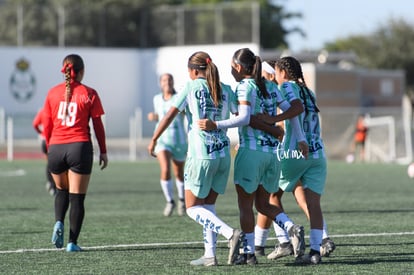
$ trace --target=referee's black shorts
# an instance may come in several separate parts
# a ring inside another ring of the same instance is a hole
[[[48,167],[50,172],[54,174],[59,174],[69,170],[79,174],[91,174],[93,163],[93,148],[92,144],[89,140],[88,142],[79,142],[63,144],[54,144],[49,146],[48,155]]]

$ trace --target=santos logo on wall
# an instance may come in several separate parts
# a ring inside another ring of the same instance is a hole
[[[20,58],[16,63],[15,69],[12,74],[10,80],[10,90],[13,96],[17,101],[22,102],[26,102],[31,99],[35,92],[35,87],[36,81],[34,76],[29,67],[30,65],[28,61],[24,58]]]

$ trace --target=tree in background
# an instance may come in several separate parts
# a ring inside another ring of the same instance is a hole
[[[356,35],[334,41],[325,45],[326,50],[333,52],[354,52],[358,57],[358,65],[368,68],[391,69],[403,69],[406,73],[406,82],[410,90],[414,90],[414,26],[409,24],[402,19],[390,19],[371,34],[365,35]]]
[[[251,28],[255,13],[236,4],[244,3],[247,8],[253,1],[241,0],[228,1],[224,0],[106,0],[99,1],[81,0],[74,1],[66,0],[0,0],[0,45],[39,46],[79,46],[102,47],[141,47],[139,48],[192,44],[231,43],[250,42],[255,30]],[[288,47],[286,40],[286,36],[294,32],[302,33],[301,29],[295,28],[288,30],[283,26],[283,22],[295,17],[301,17],[301,14],[284,11],[283,4],[286,0],[259,0],[260,12],[258,20],[260,24],[260,43],[262,48],[284,49]],[[226,8],[223,12],[219,31],[216,27],[217,15],[213,8],[220,5]],[[180,13],[180,7],[196,10],[207,5],[211,6],[211,10],[207,9],[197,13],[184,11]],[[182,38],[177,34],[181,30],[186,36]],[[184,23],[180,24],[180,18],[184,18]],[[218,37],[224,39],[217,42]]]
[[[290,29],[285,28],[284,23],[289,20],[298,18],[302,18],[302,14],[298,12],[285,11],[283,4],[290,0],[258,0],[257,2],[260,7],[260,47],[267,49],[287,49],[289,46],[286,39],[287,36],[294,33],[298,33],[304,37],[306,36],[302,29],[298,27],[294,27]],[[228,1],[222,0],[190,0],[186,1],[175,1],[181,4],[191,3],[196,4],[202,4],[211,3],[215,4],[224,2],[228,3],[232,2],[236,3],[245,2],[254,2],[250,0],[232,0]],[[226,30],[227,35],[231,35],[231,27]],[[245,17],[250,15],[245,13],[238,16],[243,16]],[[250,26],[246,26],[247,29]]]
[[[277,1],[269,1],[263,0],[259,2],[261,2],[261,10],[260,14],[261,18],[260,35],[261,47],[267,49],[288,49],[289,47],[286,37],[291,34],[298,33],[303,37],[307,36],[306,35],[303,30],[298,27],[294,27],[290,29],[286,29],[283,23],[289,20],[298,18],[302,18],[302,14],[297,12],[286,11],[283,7],[283,3],[279,4],[274,3]],[[279,2],[287,2],[286,1],[278,1]]]

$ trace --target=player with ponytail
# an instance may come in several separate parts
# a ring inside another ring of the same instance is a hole
[[[279,85],[280,90],[285,97],[290,97],[289,94],[293,94],[296,98],[300,99],[301,103],[304,107],[304,112],[299,115],[300,125],[305,135],[307,143],[309,144],[309,153],[307,159],[288,156],[281,161],[281,179],[279,185],[279,190],[271,195],[270,200],[271,204],[283,208],[281,199],[284,192],[291,192],[295,195],[296,200],[305,213],[310,222],[310,252],[297,260],[304,263],[311,264],[319,264],[321,261],[321,256],[327,256],[334,251],[335,245],[328,235],[327,231],[327,227],[323,217],[320,201],[325,188],[327,172],[327,163],[323,141],[321,137],[321,130],[319,120],[319,109],[316,103],[316,98],[314,93],[307,86],[303,74],[300,62],[295,58],[291,56],[286,56],[277,60],[274,67],[276,79]],[[279,242],[274,251],[268,255],[268,259],[275,259],[287,256],[293,252],[287,232],[274,223],[275,232]],[[285,121],[285,126],[286,132],[284,138],[284,152],[295,152],[296,137],[292,131],[293,127],[289,121]],[[263,217],[257,220],[259,227],[264,229],[270,226],[271,221],[264,222]],[[263,118],[268,123],[275,123],[280,121],[280,116]]]
[[[219,73],[217,68],[208,54],[200,51],[192,54],[188,60],[188,72],[191,79],[185,86],[183,90],[179,93],[175,102],[168,112],[160,122],[154,133],[148,148],[149,154],[155,156],[154,151],[158,139],[179,112],[185,110],[189,122],[188,143],[188,153],[184,170],[186,214],[203,227],[204,245],[204,254],[201,258],[191,261],[190,265],[213,266],[218,264],[216,256],[216,244],[217,234],[223,235],[230,243],[228,259],[228,264],[233,264],[236,258],[242,236],[242,232],[229,226],[216,215],[215,205],[218,195],[225,192],[231,164],[230,151],[230,142],[225,130],[203,131],[194,123],[203,118],[223,120],[229,118],[230,112],[237,113],[237,104],[232,90],[226,85],[220,83]]]
[[[58,249],[64,246],[64,227],[66,214],[70,205],[69,216],[69,238],[66,250],[70,252],[82,251],[77,243],[85,213],[84,202],[90,179],[93,161],[93,149],[89,124],[91,119],[99,146],[100,153],[99,158],[99,163],[102,169],[106,168],[108,161],[106,150],[105,132],[101,118],[104,112],[98,93],[93,89],[81,83],[84,75],[84,64],[80,55],[72,54],[64,57],[62,71],[65,76],[65,82],[57,85],[49,90],[43,108],[44,112],[43,119],[45,138],[48,150],[48,167],[56,184],[55,207],[55,224],[52,236],[52,242]]]
[[[208,119],[198,121],[199,127],[204,130],[217,130],[238,127],[240,144],[236,156],[234,166],[234,181],[237,193],[241,228],[245,235],[245,239],[243,243],[243,252],[234,264],[247,264],[252,265],[257,264],[254,241],[255,237],[255,220],[253,206],[254,204],[257,211],[275,221],[287,231],[295,245],[295,256],[300,257],[304,252],[305,247],[304,236],[304,230],[302,226],[296,224],[285,214],[282,208],[269,204],[269,194],[277,191],[280,172],[280,163],[276,154],[280,144],[278,138],[283,134],[278,127],[259,122],[254,116],[265,113],[276,115],[277,106],[283,109],[285,118],[294,117],[304,109],[293,107],[285,100],[275,88],[276,86],[266,82],[261,75],[261,59],[248,48],[241,48],[234,53],[231,64],[233,78],[239,82],[236,91],[238,102],[238,115],[229,119],[220,121]]]

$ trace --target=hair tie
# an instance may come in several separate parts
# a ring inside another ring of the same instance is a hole
[[[73,64],[71,63],[65,63],[62,68],[61,71],[62,73],[66,74],[68,68],[70,71],[70,77],[71,79],[75,79],[76,75],[76,74],[73,69]]]
[[[208,56],[206,59],[206,64],[208,64],[212,62],[212,61]]]
[[[61,72],[65,74],[66,73],[67,63],[65,63],[62,68],[61,71]]]

